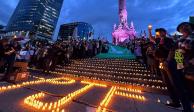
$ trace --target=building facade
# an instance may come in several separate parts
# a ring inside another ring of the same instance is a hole
[[[6,34],[5,30],[5,26],[1,25],[0,26],[0,39],[2,39],[5,35]]]
[[[194,16],[190,16],[190,23],[194,24]]]
[[[60,28],[58,36],[58,40],[59,39],[67,40],[72,38],[77,39],[87,39],[85,40],[91,39],[93,38],[94,30],[92,26],[92,25],[89,24],[84,22],[73,22],[75,23],[70,23],[61,25]]]
[[[63,2],[63,0],[20,0],[18,5],[15,10],[7,26],[6,31],[8,32],[7,35],[16,35],[31,36],[35,37],[40,38],[51,40],[58,20]]]

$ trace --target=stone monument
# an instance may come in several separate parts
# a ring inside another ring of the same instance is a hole
[[[136,32],[132,21],[130,26],[131,27],[129,27],[127,19],[128,14],[126,8],[126,0],[119,0],[119,20],[120,18],[119,24],[117,27],[116,23],[113,28],[113,31],[112,35],[113,39],[113,44],[118,45],[126,43],[135,38],[136,34]]]

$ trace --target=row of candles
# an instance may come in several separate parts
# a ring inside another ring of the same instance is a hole
[[[92,62],[94,63],[86,62],[78,62],[80,63],[75,63],[79,65],[85,64],[90,65],[100,65],[113,66],[117,66],[115,65],[119,66],[117,65],[123,66],[130,67],[130,65],[144,66],[142,64],[136,63],[125,63],[127,62],[123,63],[96,63]],[[74,64],[74,63],[73,62],[73,64]]]
[[[107,85],[90,82],[85,81],[81,81],[81,83],[87,84],[91,84],[86,86],[85,87],[72,93],[71,93],[65,97],[60,100],[56,102],[46,103],[40,102],[42,101],[36,100],[45,97],[45,94],[43,93],[34,94],[34,95],[27,97],[24,101],[24,103],[36,108],[36,109],[44,111],[47,110],[52,110],[52,112],[64,112],[64,108],[63,110],[60,110],[60,106],[65,104],[72,100],[72,98],[76,97],[76,96],[81,94],[86,91],[92,87],[97,86],[103,87],[107,87]],[[124,93],[125,92],[120,92],[117,90],[121,90],[130,92],[134,92],[141,93],[141,90],[127,88],[121,87],[112,87],[108,94],[107,94],[105,98],[102,102],[98,109],[101,112],[101,110],[105,112],[108,104],[113,96],[114,95],[124,96],[124,97],[137,99],[145,101],[145,97],[139,95]],[[11,86],[7,86],[5,89],[4,87],[0,88],[0,90],[12,89],[19,88],[23,86],[34,84],[44,83],[45,82],[49,82],[53,84],[70,84],[68,83],[53,83],[54,80],[54,82],[57,80],[66,80],[73,81],[72,83],[74,82],[73,79],[67,78],[60,78],[46,79],[34,76],[35,77],[38,79],[42,79],[43,80],[35,81],[25,82],[20,85],[21,84]]]
[[[93,69],[81,67],[82,66],[78,67],[67,67],[67,69],[80,70],[81,71],[82,70],[89,71],[102,72],[106,72],[114,74],[121,74],[128,75],[129,73],[130,72],[141,72],[138,70],[131,69],[131,71],[124,72],[114,70],[110,70],[106,69],[104,70],[96,68],[95,70],[93,67]]]
[[[147,84],[141,84],[132,82],[124,81],[112,80],[105,78],[105,79],[97,77],[100,76],[108,76],[104,74],[92,73],[91,74],[86,72],[85,73],[83,72],[81,73],[85,75],[83,76],[78,75],[74,75],[72,76],[78,77],[90,79],[100,80],[105,81],[109,81],[117,83],[128,84],[136,86],[140,86],[147,87],[155,89],[159,89],[166,90],[167,88],[161,85],[162,86],[157,85],[159,86]],[[80,71],[76,70],[78,71],[74,70],[64,70],[62,71],[69,72],[70,72],[74,74],[79,74]],[[153,82],[157,82],[162,83],[162,81],[160,80],[152,80],[152,79],[149,81]],[[59,72],[51,72],[51,73],[63,75],[65,73]],[[129,74],[139,75],[141,74],[131,73]],[[107,75],[110,77],[112,77],[112,75]],[[146,79],[143,79],[143,81],[146,81]],[[88,74],[90,76],[85,76]],[[120,79],[123,79],[121,76]],[[141,78],[138,80],[142,80]],[[115,77],[116,79],[116,76]]]
[[[116,59],[112,58],[114,59],[110,58],[106,58],[108,59],[104,58],[105,59],[98,58],[89,58],[85,59],[74,59],[77,60],[100,60],[98,59],[105,60],[127,60],[125,59],[118,59],[120,58]],[[135,61],[135,59],[130,59],[133,60]]]
[[[77,66],[69,66],[62,69],[65,69],[70,70],[68,69],[83,70],[91,71],[100,72],[105,72],[103,73],[107,72],[112,73],[117,73],[127,75],[130,73],[134,73],[131,75],[136,74],[143,74],[141,75],[145,74],[150,76],[148,77],[157,77],[154,75],[150,75],[149,72],[148,74],[146,70],[146,72],[142,72],[138,70],[130,69],[124,69],[126,70],[122,69],[124,70],[120,69],[116,69],[112,68],[111,69],[107,68],[104,68],[104,69],[100,67],[101,68],[97,67],[93,68],[95,67],[90,68],[92,67]]]
[[[82,84],[91,84],[91,83],[95,85],[95,86],[104,87],[106,88],[108,86],[104,84],[101,84],[93,82],[85,81],[81,81]]]
[[[97,69],[104,69],[109,70],[113,71],[112,70],[124,71],[131,72],[129,71],[134,72],[138,72],[147,73],[151,73],[151,71],[146,69],[145,67],[136,66],[132,65],[128,67],[126,66],[120,66],[116,65],[112,66],[111,64],[110,66],[108,65],[109,66],[99,65],[95,64],[97,65],[91,65],[86,63],[82,65],[76,64],[72,64],[66,67],[59,67],[61,68],[65,68],[63,69],[71,67],[77,68],[75,67],[80,68],[81,67],[82,68]]]
[[[110,101],[115,93],[116,89],[116,87],[112,87],[107,94],[100,104],[100,106],[98,107],[96,112],[106,112],[106,109],[108,105],[110,102]]]
[[[141,93],[143,92],[139,89],[135,89],[123,87],[117,86],[119,87],[115,86],[117,90],[121,90],[129,92],[140,93]],[[81,83],[86,84],[91,84],[91,83],[95,85],[96,86],[103,87],[107,87],[107,85],[99,83],[92,82],[88,81],[81,81]]]
[[[145,73],[147,72],[151,72],[146,70],[145,71],[145,72],[141,73],[143,72],[132,72],[134,73],[130,72],[130,74],[128,70],[131,70],[127,68],[124,69],[120,68],[108,68],[108,66],[106,70],[104,70],[106,73],[107,69],[110,69],[122,71],[127,71],[127,73],[124,72],[123,74],[128,74],[136,76],[140,76],[151,77],[157,77],[157,76],[153,74],[151,76],[149,73]],[[78,65],[72,65],[74,66],[70,66],[63,68],[66,69],[73,69],[71,68],[77,69],[92,70],[101,69],[101,72],[102,70],[103,72],[102,67],[98,67],[98,65],[96,68],[95,66],[91,67],[92,66]],[[57,69],[62,71],[64,69]],[[95,67],[94,69],[93,67],[94,67]]]
[[[140,95],[130,94],[129,93],[116,91],[115,94],[121,96],[128,97],[126,98],[131,98],[143,101],[145,101],[145,97]]]
[[[74,59],[77,60],[92,60],[90,59],[94,60],[92,59],[97,60],[100,58],[89,58],[85,59]],[[108,59],[101,59],[104,60],[127,60],[125,59],[118,59],[120,58],[116,59],[106,58]],[[134,60],[136,59],[131,59]]]
[[[38,110],[43,111],[51,111],[52,109],[52,112],[54,111],[58,112],[56,111],[60,111],[60,108],[71,101],[72,101],[72,99],[77,97],[89,90],[96,85],[92,84],[88,84],[90,85],[87,85],[84,87],[80,89],[75,91],[75,92],[70,93],[66,96],[57,101],[53,102],[43,102],[39,101],[39,99],[45,97],[45,94],[44,93],[40,93],[32,95],[24,99],[24,103],[29,106],[33,107]]]
[[[83,62],[97,63],[126,63],[124,62],[131,63],[140,63],[136,60],[114,60],[116,59],[111,60],[97,59],[99,60],[92,59],[90,60],[85,59],[81,60],[73,60],[72,62],[76,63]]]
[[[120,75],[123,75],[121,76],[125,75],[127,78],[127,74],[129,76],[139,76],[137,77],[142,76],[152,78],[156,78],[155,74],[154,76],[152,76],[148,74],[138,73],[133,73],[121,72],[115,71],[117,72],[110,71],[100,70],[96,70],[94,73],[95,75],[95,73],[95,72],[106,73],[106,75],[109,74],[117,74],[117,76]],[[83,69],[74,68],[70,69],[55,69],[58,71],[64,71],[62,72],[66,71],[70,71],[77,72],[75,71],[80,72],[82,72],[83,74],[84,71],[88,71],[88,72],[89,74],[90,72],[89,71],[91,71],[90,69],[84,69],[85,70],[83,71]],[[97,75],[98,74],[100,73],[96,73]],[[86,74],[87,72],[85,72]],[[116,77],[115,75],[112,76],[115,76]]]
[[[75,83],[75,80],[67,78],[57,78],[53,79],[47,79],[46,82],[50,82],[48,83],[59,85],[59,84],[62,85],[71,84]],[[61,80],[61,81],[60,82],[60,80]],[[64,80],[65,80],[65,81],[64,82]]]
[[[33,75],[29,75],[29,77],[36,78],[34,79],[44,80],[46,78],[34,76]]]
[[[118,86],[117,88],[116,86],[116,89],[130,92],[138,93],[142,93],[143,92],[139,89],[135,89],[123,87]],[[91,83],[95,85],[96,86],[103,87],[107,87],[107,85],[105,84],[99,83],[88,81],[84,81],[86,80],[80,82],[83,84],[91,84]],[[63,77],[65,78],[62,78],[68,80],[75,82],[76,81],[68,78]],[[56,78],[54,79],[48,79],[51,80],[61,80],[61,78]],[[43,79],[41,77],[33,76],[31,76],[39,79]],[[58,84],[60,84],[59,82]]]
[[[136,80],[143,81],[141,80],[151,82],[162,83],[162,81],[158,79],[149,79],[147,75],[147,78],[145,75],[145,78],[136,78],[140,76],[135,74],[136,75],[132,74],[134,75],[130,75],[130,77],[126,75],[124,77],[122,73],[122,76],[117,76],[119,75],[115,76],[117,75],[110,75],[106,74],[106,76],[104,73],[104,76],[101,72],[101,74],[88,72],[81,71],[81,73],[86,73],[88,75],[94,75],[92,74],[99,76],[112,78],[121,79],[127,80],[125,79],[130,80]],[[77,71],[77,73],[80,73],[80,71]],[[64,70],[67,71],[71,71],[69,70]],[[74,72],[76,72],[75,70]]]
[[[86,60],[90,61],[91,60],[112,60],[121,61],[125,60],[128,61],[128,59],[124,59],[114,58],[102,58],[104,59],[100,58],[85,58],[83,59],[74,59],[74,61],[79,61]],[[137,60],[135,59],[130,59],[135,61]]]
[[[61,77],[63,78],[57,78],[47,79],[43,79],[35,81],[30,81],[24,82],[20,84],[11,85],[5,86],[0,87],[0,92],[4,92],[8,90],[11,90],[20,88],[26,86],[37,84],[44,83],[59,84],[63,85],[67,84],[71,84],[75,83],[75,80],[67,78]],[[59,80],[64,80],[62,81],[57,81]]]
[[[114,60],[116,59],[112,60],[106,60],[102,59],[94,60],[95,59],[89,60],[85,59],[83,60],[73,61],[76,62],[85,62],[98,63],[125,63],[123,62],[132,63],[140,63],[138,61],[134,60]]]
[[[118,90],[121,90],[131,92],[137,93],[141,93],[143,92],[139,89],[135,89],[124,87],[119,86],[115,88]],[[91,84],[91,83],[95,85],[93,86],[105,87],[109,87],[105,84],[99,83],[97,83],[93,81],[94,82],[88,81],[84,81],[86,80],[80,82],[83,84]],[[76,81],[69,78],[64,78],[66,77],[62,78],[68,80],[75,82]],[[57,80],[61,80],[61,78],[56,78],[52,79],[48,79],[51,80],[55,80],[53,81]],[[41,77],[33,76],[31,77],[35,77],[39,79],[43,79]],[[59,82],[58,84],[60,84]]]
[[[96,66],[100,66],[104,65],[102,66],[106,65],[108,67],[118,67],[119,68],[124,67],[127,68],[125,67],[130,68],[133,66],[133,67],[138,66],[142,67],[144,65],[140,64],[129,64],[125,65],[119,64],[108,64],[104,63],[100,64],[90,63],[75,63],[78,65],[87,65]],[[70,67],[72,64],[69,64]]]
[[[106,99],[104,99],[98,109],[99,110],[101,110],[101,106],[102,107],[104,103],[103,102],[105,102],[105,105],[104,106],[106,107],[110,101],[111,97],[115,94],[116,95],[123,96],[128,98],[132,98],[144,101],[145,99],[145,97],[143,96],[132,94],[127,93],[123,92],[119,92],[119,90],[122,90],[127,92],[142,93],[142,91],[138,89],[134,89],[123,87],[113,87],[111,88],[115,88],[115,92],[110,92],[109,90],[109,94],[108,92],[107,97],[104,98]],[[86,84],[91,84],[91,83],[95,86],[106,87],[108,86],[104,84],[94,83],[96,82],[85,81],[81,81],[81,83]],[[107,108],[103,108],[102,111],[105,111],[106,109]],[[111,93],[113,95],[108,95]],[[43,107],[44,110],[46,107]]]
[[[58,112],[59,111],[61,106],[67,103],[77,96],[83,93],[84,92],[88,91],[89,89],[95,86],[103,87],[107,87],[107,85],[103,84],[96,83],[87,81],[81,81],[81,83],[86,84],[88,85],[83,88],[81,88],[81,89],[69,94],[65,97],[60,100],[55,102],[45,103],[38,100],[39,99],[44,97],[45,95],[44,93],[40,93],[30,96],[26,98],[25,97],[24,103],[37,109],[43,111],[50,110]],[[56,78],[56,80],[58,80],[61,78]]]
[[[72,73],[71,76],[76,77],[77,77],[85,79],[92,79],[102,81],[104,81],[118,83],[123,84],[136,86],[140,86],[146,88],[144,87],[156,89],[167,90],[167,87],[166,87],[162,85],[157,85],[145,84],[141,84],[137,82],[138,83],[126,81],[121,81],[109,79],[108,78],[104,77],[105,78],[101,78],[98,76],[106,76],[108,75],[98,74],[93,73],[88,76],[86,75],[89,73],[84,73],[84,75],[78,75],[80,73],[77,71],[64,70],[67,72],[71,72]],[[50,71],[50,73],[58,75],[62,75],[65,73],[59,72],[54,72]],[[157,81],[160,82],[161,82],[161,80]],[[110,78],[112,76],[108,77]],[[76,73],[77,75],[75,75]]]
[[[145,97],[143,96],[133,94],[123,93],[125,92],[120,92],[116,91],[115,94],[116,95],[123,96],[128,98],[132,98],[144,101],[145,99]],[[132,89],[123,87],[116,87],[117,90],[121,90],[131,92],[137,93],[141,93],[141,90],[136,89]],[[81,81],[81,83],[85,84],[89,84],[93,83],[95,86],[106,87],[107,87],[107,85],[101,84],[96,83],[87,81]],[[157,102],[159,103],[162,101],[158,98]],[[35,78],[41,79],[43,78],[37,77]],[[106,110],[106,108],[102,108],[105,110]],[[56,110],[55,112],[60,112]],[[60,111],[62,112],[65,110]],[[166,102],[169,103],[169,101]],[[33,77],[35,77],[34,75]],[[76,77],[78,77],[77,75]],[[54,112],[54,110],[52,111]]]
[[[96,66],[92,65],[94,66],[90,65],[84,65],[86,64],[83,65],[73,64],[70,66],[65,67],[63,68],[76,67],[81,67],[93,69],[93,68],[98,69],[104,69],[115,70],[126,71],[130,71],[132,69],[137,69],[146,70],[146,68],[145,67],[133,66],[127,67],[123,68],[125,67],[121,68],[117,68],[108,66],[102,66],[98,65],[100,66]]]
[[[127,73],[123,74],[122,73],[123,72],[119,72],[119,74],[122,74],[122,75],[122,76],[110,75],[101,73],[100,74],[98,73],[94,73],[88,72],[89,70],[88,68],[88,71],[79,70],[77,69],[78,70],[74,69],[72,70],[62,69],[56,69],[59,71],[67,72],[71,72],[76,74],[80,74],[81,73],[85,75],[86,77],[87,75],[95,77],[95,76],[99,77],[98,76],[111,78],[125,80],[131,80],[140,81],[144,81],[158,83],[163,83],[161,80],[157,79],[140,78],[134,78],[134,76],[138,76],[136,77],[141,76],[143,75],[136,74],[134,73],[133,75],[123,76],[123,75],[125,75],[129,74]],[[113,74],[115,73],[110,71],[106,71],[104,72],[113,73]],[[99,71],[101,70],[97,70],[95,71]],[[86,68],[85,70],[87,70]]]
[[[112,60],[110,61],[111,60],[107,61],[95,60],[97,61],[93,60],[91,61],[75,61],[78,63],[97,63],[102,64],[100,63],[113,64],[111,63],[116,64],[126,64],[127,66],[128,62],[130,64],[140,64],[140,63],[136,61],[115,61]],[[125,63],[127,62],[127,64]]]
[[[134,89],[122,87],[117,87],[118,90],[123,90],[124,91],[137,93],[141,93],[143,92],[139,89]]]
[[[130,91],[141,93],[141,90],[135,90],[135,89],[133,90],[128,88],[120,87],[112,87],[106,95],[105,97],[100,104],[101,105],[97,108],[97,112],[106,112],[108,104],[109,104],[113,96],[116,95],[122,96],[127,98],[131,98],[143,101],[145,101],[145,97],[140,95],[125,93],[128,92],[132,92]],[[119,92],[119,90],[123,90],[127,92]]]

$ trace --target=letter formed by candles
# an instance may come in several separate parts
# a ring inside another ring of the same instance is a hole
[[[66,85],[75,83],[75,80],[63,77],[61,78],[57,78],[47,79],[43,79],[34,81],[30,81],[24,82],[20,84],[16,84],[11,86],[12,85],[0,87],[0,93],[3,92],[7,92],[5,91],[11,90],[18,89],[25,86],[34,85],[44,83],[48,83],[58,85]]]
[[[94,83],[85,81],[81,81],[82,84],[86,84],[86,86],[82,87],[82,88],[71,93],[70,93],[64,97],[58,100],[59,101],[51,102],[41,102],[40,99],[44,98],[46,94],[42,93],[34,94],[24,99],[24,103],[29,106],[33,107],[38,110],[47,111],[51,111],[51,110],[55,111],[60,110],[60,108],[71,101],[75,98],[82,95],[82,94],[87,92],[88,91],[92,88],[96,86],[101,87],[105,87],[106,89],[107,85],[103,84]],[[61,82],[56,82],[53,84],[59,84],[63,82]],[[70,84],[72,83],[67,83]]]
[[[70,93],[64,97],[58,100],[59,101],[51,102],[41,102],[40,99],[45,97],[46,94],[42,93],[34,94],[24,99],[24,103],[29,106],[33,107],[38,110],[47,111],[51,111],[51,110],[55,111],[60,110],[60,108],[69,102],[73,100],[73,98],[75,98],[86,92],[91,89],[91,88],[95,86],[94,84],[90,84],[88,85],[87,85],[82,88],[71,93]]]
[[[136,99],[141,101],[145,101],[145,97],[141,95],[134,94],[128,93],[131,92],[140,94],[142,93],[141,90],[136,89],[132,89],[121,87],[115,87],[113,86],[106,95],[105,97],[100,104],[97,109],[97,112],[106,112],[108,105],[113,97],[115,95],[122,96],[124,97]],[[121,91],[123,92],[120,92]]]

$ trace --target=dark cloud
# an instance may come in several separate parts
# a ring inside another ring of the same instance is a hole
[[[154,28],[159,27],[164,27],[170,31],[171,32],[175,31],[176,27],[180,22],[184,21],[188,21],[189,16],[193,14],[194,14],[193,8],[194,6],[194,0],[188,0],[183,2],[183,0],[127,0],[128,19],[129,23],[133,21],[137,31],[138,32],[145,29],[146,31],[148,23],[149,24],[153,24]],[[56,31],[57,33],[59,28],[60,24],[77,21],[83,21],[92,24],[95,30],[95,36],[103,35],[106,36],[110,41],[111,39],[111,35],[113,24],[118,23],[118,0],[64,0],[64,2]],[[16,5],[18,1],[19,0],[2,0],[0,6],[0,24],[6,24]]]

